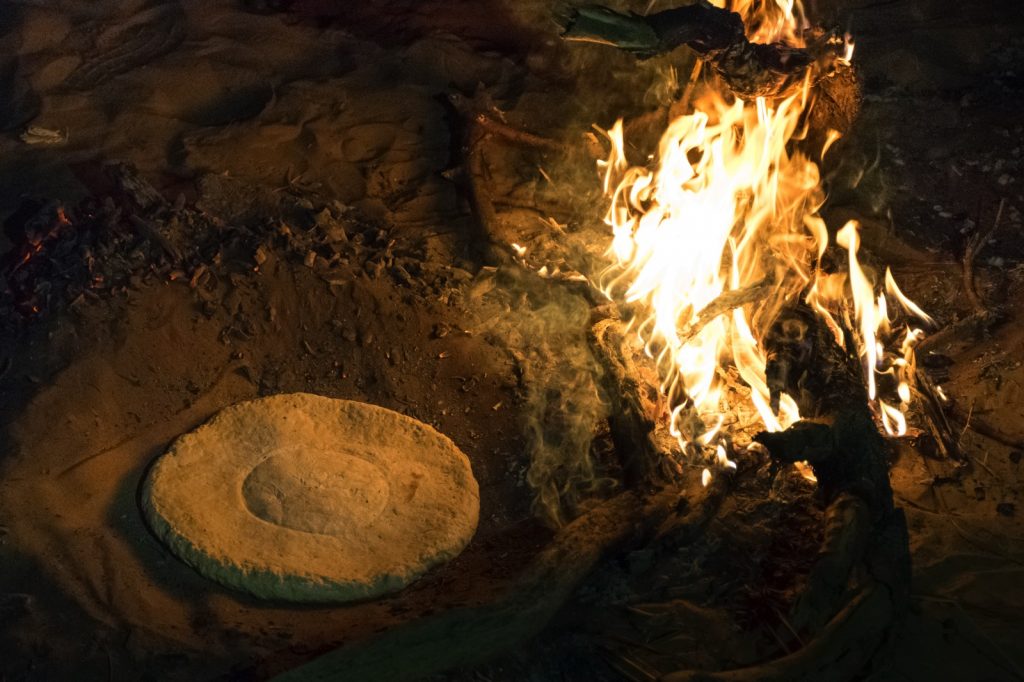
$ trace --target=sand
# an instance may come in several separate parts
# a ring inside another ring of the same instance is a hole
[[[241,673],[260,678],[340,644],[437,610],[481,603],[507,583],[548,536],[530,520],[521,424],[515,413],[523,376],[499,340],[471,334],[473,293],[460,290],[479,266],[468,246],[475,229],[459,179],[460,131],[445,103],[447,96],[477,89],[509,111],[510,122],[549,130],[560,121],[605,125],[650,103],[652,74],[670,63],[560,52],[546,3],[384,1],[367,3],[297,2],[297,13],[281,16],[246,13],[241,2],[58,1],[5,3],[0,16],[0,216],[9,216],[25,194],[70,201],[111,189],[97,166],[113,158],[132,162],[173,201],[179,194],[227,222],[255,224],[284,198],[341,201],[425,242],[423,259],[447,264],[452,281],[418,288],[361,274],[328,280],[276,253],[254,273],[250,253],[237,266],[250,274],[210,285],[205,304],[182,280],[149,283],[49,322],[0,350],[0,614],[0,674],[51,679],[204,679]],[[468,455],[480,484],[480,530],[462,555],[393,597],[364,604],[319,608],[266,604],[206,580],[171,555],[147,529],[135,497],[148,464],[178,438],[232,403],[295,390],[373,402],[433,424]],[[904,290],[946,321],[964,313],[956,265],[960,224],[938,217],[932,206],[971,217],[1001,172],[978,177],[990,159],[951,171],[945,160],[969,154],[952,141],[1007,155],[1017,97],[987,90],[996,72],[985,51],[1016,31],[1013,11],[919,0],[859,11],[852,26],[869,81],[865,117],[883,107],[885,127],[839,153],[872,170],[847,202],[890,230],[881,199],[896,201],[895,230],[910,224],[951,268],[896,274]],[[914,556],[914,609],[883,661],[878,680],[1013,679],[1012,667],[1023,668],[1021,567],[1024,557],[1019,460],[1005,447],[965,430],[964,443],[975,464],[967,477],[953,478],[943,462],[905,456],[893,464],[897,502],[907,510]],[[941,348],[955,359],[948,390],[1021,439],[1021,335],[1011,328],[970,348]],[[519,156],[492,142],[487,148],[500,213],[526,240],[553,231],[542,219],[565,221],[580,184],[548,184],[555,159]],[[880,165],[911,180],[907,191],[877,174],[878,139],[904,148],[905,169],[886,150]],[[960,107],[963,87],[976,87],[987,108]],[[21,138],[29,125],[55,133],[31,145]],[[1019,203],[1020,181],[999,190]],[[1011,247],[989,255],[1020,257]],[[886,91],[887,82],[918,92]],[[1024,312],[1010,299],[1011,320]]]

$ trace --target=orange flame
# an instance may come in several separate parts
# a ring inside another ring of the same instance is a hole
[[[784,395],[777,415],[772,409],[765,375],[766,359],[762,340],[782,307],[802,296],[843,345],[843,328],[856,324],[854,336],[864,367],[869,394],[888,433],[905,433],[907,423],[900,408],[880,399],[876,375],[889,372],[898,378],[897,399],[903,409],[909,401],[914,347],[921,337],[921,330],[908,330],[897,349],[885,346],[893,341],[886,299],[857,259],[859,237],[855,223],[847,224],[836,237],[848,253],[848,274],[822,274],[818,264],[828,245],[828,229],[817,212],[824,200],[818,165],[788,143],[801,136],[798,128],[810,103],[810,81],[795,94],[778,100],[729,101],[712,91],[695,103],[695,113],[674,119],[661,138],[655,164],[635,167],[628,162],[621,120],[608,133],[612,150],[603,165],[604,189],[610,201],[605,220],[613,232],[609,253],[615,262],[601,277],[605,294],[640,304],[649,312],[635,330],[660,371],[662,389],[670,398],[669,428],[684,452],[702,453],[711,466],[723,467],[732,465],[718,432],[726,409],[721,368],[731,366],[750,389],[749,398],[767,430],[781,430],[800,418],[795,401]],[[743,15],[751,40],[802,45],[803,13],[796,0],[738,0],[729,8]],[[771,282],[770,296],[730,311],[704,310],[725,293],[741,291]],[[929,322],[923,311],[902,294],[887,271],[885,291],[909,314]],[[821,154],[839,137],[832,131]],[[711,474],[705,468],[702,477],[706,485]],[[847,54],[852,56],[852,40],[847,39]]]

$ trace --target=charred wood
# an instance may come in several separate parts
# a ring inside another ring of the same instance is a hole
[[[804,305],[798,305],[782,313],[766,339],[768,381],[774,404],[778,402],[777,394],[784,392],[795,397],[803,413],[812,416],[779,433],[761,433],[755,437],[778,463],[805,461],[814,469],[826,507],[824,540],[806,586],[791,610],[790,619],[796,631],[813,635],[807,645],[782,658],[743,669],[720,672],[679,671],[663,678],[671,682],[738,682],[743,681],[848,680],[860,673],[886,639],[891,624],[906,608],[909,597],[910,562],[906,523],[901,510],[895,508],[888,478],[888,447],[875,426],[856,362]]]
[[[624,341],[618,330],[618,319],[605,319],[594,325],[589,336],[592,352],[604,371],[604,392],[611,405],[611,415],[608,420],[611,437],[622,462],[628,483],[639,484],[649,483],[662,477],[661,466],[665,460],[652,438],[655,427],[654,421],[649,417],[640,400],[640,385],[623,350]]]
[[[106,171],[122,193],[129,198],[143,211],[149,211],[162,207],[167,203],[163,196],[141,175],[135,167],[127,163],[120,162],[110,164],[106,167]]]
[[[877,428],[870,410],[857,359],[837,344],[833,335],[807,305],[801,304],[782,312],[764,341],[768,356],[766,375],[774,408],[781,393],[787,393],[795,399],[804,418],[783,432],[758,434],[754,439],[766,446],[773,458],[786,463],[806,461],[814,471],[825,502],[830,504],[845,492],[865,500],[875,521],[893,511],[892,493],[888,477],[888,447]],[[848,341],[845,348],[853,348],[852,341]]]
[[[736,308],[752,303],[762,301],[770,295],[773,289],[774,279],[770,274],[755,283],[743,288],[725,291],[698,312],[694,320],[684,327],[679,333],[679,340],[681,344],[685,344],[700,334],[704,327],[722,315]]]
[[[562,36],[567,40],[610,45],[644,57],[669,52],[682,45],[690,47],[706,61],[737,96],[745,98],[784,96],[796,91],[808,77],[815,82],[838,71],[849,70],[849,65],[841,59],[844,48],[842,40],[834,34],[814,35],[806,48],[797,48],[778,43],[767,44],[753,43],[746,38],[743,22],[739,14],[712,5],[704,0],[693,4],[666,10],[649,15],[623,14],[598,6],[579,8],[570,19]]]
[[[304,681],[354,680],[392,682],[415,679],[454,668],[470,666],[511,649],[540,632],[602,558],[627,546],[644,542],[676,512],[680,497],[677,489],[669,488],[649,497],[628,491],[600,503],[561,530],[548,548],[541,552],[522,576],[495,602],[476,607],[455,610],[406,625],[363,643],[338,649],[277,677],[280,682]],[[692,531],[714,515],[710,512],[718,503],[720,495],[709,495],[690,508],[676,526]]]
[[[488,137],[487,133],[471,125],[467,133],[466,144],[466,155],[467,169],[466,178],[469,199],[485,251],[484,258],[491,263],[505,263],[510,259],[504,250],[497,248],[499,244],[508,243],[500,237],[497,213],[487,183],[487,172],[483,157],[483,146]]]
[[[856,496],[843,493],[826,509],[824,536],[817,558],[815,568],[809,576],[808,583],[791,610],[791,623],[798,632],[819,632],[826,624],[828,617],[839,610],[847,590],[850,576],[855,564],[863,558],[871,527],[870,511],[864,501]]]

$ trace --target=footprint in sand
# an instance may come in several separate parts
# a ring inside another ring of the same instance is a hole
[[[167,2],[144,7],[118,24],[104,31],[98,36],[92,53],[83,55],[83,62],[64,80],[64,87],[73,90],[84,90],[96,87],[116,76],[148,63],[159,57],[172,51],[183,41],[186,34],[185,13],[178,2]]]

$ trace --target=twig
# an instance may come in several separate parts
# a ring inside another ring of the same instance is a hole
[[[769,632],[773,637],[780,648],[785,654],[791,654],[795,651],[778,633],[774,627],[772,627],[770,623],[765,623],[765,626]]]
[[[483,143],[490,137],[487,132],[470,123],[470,129],[467,133],[467,181],[470,202],[487,252],[485,256],[489,260],[500,262],[507,259],[507,255],[495,246],[501,242],[498,235],[498,220],[492,197],[486,187],[486,171],[482,153]]]
[[[484,113],[478,113],[473,116],[473,121],[483,129],[501,138],[514,143],[567,155],[576,152],[579,148],[510,126],[496,120]]]
[[[658,679],[655,675],[640,666],[634,661],[623,654],[607,646],[602,646],[606,663],[626,679],[632,682],[637,682],[652,681]],[[640,673],[641,677],[637,677],[633,672]]]
[[[725,291],[700,311],[694,320],[681,330],[679,336],[680,343],[684,344],[699,334],[705,326],[721,315],[735,308],[754,302],[762,300],[768,296],[773,289],[774,277],[770,275],[753,284],[744,288]]]
[[[495,111],[500,117],[501,113],[493,104],[488,105],[489,99],[479,97],[471,99],[458,95],[450,95],[447,100],[466,122],[468,129],[476,128],[512,143],[567,155],[577,152],[581,146],[555,140],[511,126],[495,118],[487,111]],[[586,151],[596,158],[603,156],[603,150],[595,150],[587,142],[588,137],[584,135],[581,141]]]
[[[773,607],[773,610],[780,621],[786,628],[798,644],[801,649],[805,644],[803,640],[783,613],[781,613],[777,607]],[[788,647],[786,647],[787,651]]]
[[[985,462],[978,458],[972,456],[972,460],[990,474],[991,476],[996,477],[995,472],[989,467],[985,463]]]
[[[953,431],[939,398],[935,387],[928,376],[919,369],[915,369],[914,376],[914,384],[910,389],[923,406],[922,410],[926,423],[942,456],[948,459],[963,460],[959,445],[959,440],[954,438]]]
[[[999,227],[1005,204],[1005,197],[1000,202],[995,219],[991,227],[983,232],[978,232],[968,241],[963,260],[963,278],[965,291],[972,305],[978,314],[985,316],[989,316],[989,311],[980,296],[976,288],[974,273],[974,262],[979,253]]]
[[[963,437],[970,426],[971,418],[973,416],[974,406],[973,401],[964,420],[964,425],[957,439],[956,444],[957,448],[959,448],[962,441]]]
[[[956,420],[964,423],[965,427],[981,435],[1012,448],[1024,449],[1024,440],[1005,433],[997,428],[980,419],[971,413],[965,414],[959,409],[954,406],[951,410],[953,416]]]
[[[690,99],[695,88],[696,83],[701,73],[704,64],[704,60],[700,58],[696,58],[695,62],[686,86],[679,100],[680,107],[688,108],[690,103]]]
[[[617,650],[606,644],[600,647],[611,652],[622,659],[625,663],[638,672],[643,676],[645,680],[656,680],[660,675],[659,671],[650,669],[650,667],[643,664],[639,660],[626,655],[626,651],[621,650]],[[609,641],[617,642],[621,645],[632,648],[640,648],[645,649],[657,655],[665,655],[665,651],[659,651],[654,648],[638,642],[634,642],[624,637],[618,637],[614,635],[606,635],[602,638]]]

